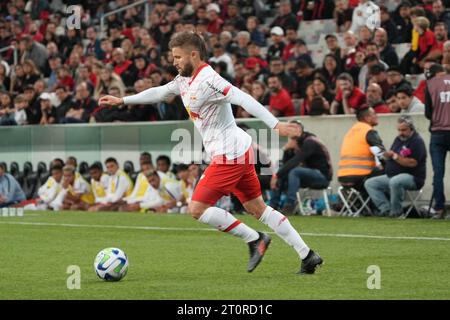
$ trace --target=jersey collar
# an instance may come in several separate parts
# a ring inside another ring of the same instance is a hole
[[[191,85],[192,83],[195,79],[201,70],[210,65],[206,63],[204,64],[200,67],[199,67],[195,73],[192,77],[188,84]]]

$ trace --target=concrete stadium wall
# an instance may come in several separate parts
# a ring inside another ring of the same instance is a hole
[[[161,154],[172,156],[174,162],[189,162],[193,159],[189,153],[180,154],[172,152],[174,148],[180,141],[180,136],[184,136],[184,143],[190,139],[197,141],[195,160],[201,158],[201,140],[191,121],[169,121],[171,122],[93,124],[81,125],[65,125],[10,127],[0,127],[0,162],[5,161],[8,165],[13,161],[17,161],[21,167],[25,161],[30,161],[35,166],[40,160],[48,164],[51,159],[58,157],[65,159],[68,155],[73,155],[81,161],[93,162],[99,160],[103,161],[110,156],[116,157],[122,165],[125,160],[133,161],[137,169],[139,153],[143,151],[149,151],[154,158]],[[297,117],[305,124],[305,129],[314,133],[327,145],[330,151],[335,173],[339,159],[339,152],[343,137],[355,120],[354,116],[328,116],[326,117]],[[377,129],[386,147],[390,147],[396,135],[396,122],[399,115],[380,115],[379,125]],[[428,148],[430,136],[428,129],[429,121],[423,116],[415,114],[414,119],[418,130],[424,139]],[[285,138],[278,139],[269,132],[269,137],[275,138],[279,145],[269,142],[266,146],[270,149],[270,154],[273,161],[277,161],[281,155],[280,147],[286,142]],[[261,121],[253,119],[239,121],[247,124],[259,133],[259,138],[264,138],[264,132],[258,130],[267,128]],[[432,171],[430,158],[428,155],[427,166],[427,179],[425,189],[425,198],[429,198],[431,193]],[[446,195],[450,200],[450,189],[447,182]],[[450,165],[448,160],[446,173],[450,172]],[[337,184],[335,178],[332,186],[336,188]]]

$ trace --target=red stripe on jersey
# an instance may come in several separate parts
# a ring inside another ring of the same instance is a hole
[[[242,222],[238,220],[236,220],[236,221],[229,226],[229,227],[222,231],[224,232],[228,232],[235,228],[236,227]]]
[[[198,68],[197,70],[191,79],[188,84],[190,86],[191,84],[195,79],[201,70],[206,67],[209,66],[206,62],[205,64]]]
[[[223,95],[226,96],[231,88],[231,86],[227,86],[223,91]]]

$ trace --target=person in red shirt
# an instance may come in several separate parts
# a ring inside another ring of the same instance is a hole
[[[287,90],[282,87],[282,83],[280,77],[277,75],[271,75],[268,79],[268,86],[270,90],[271,94],[269,104],[269,111],[274,115],[278,117],[289,116],[295,116],[295,108],[291,98]]]
[[[217,4],[213,3],[212,3],[207,6],[208,19],[209,21],[207,28],[208,33],[216,34],[220,34],[222,30],[222,27],[224,23],[222,19],[221,20],[219,16],[220,12],[220,8]]]
[[[436,22],[433,31],[434,29],[434,35],[436,40],[436,44],[432,47],[430,51],[422,61],[420,66],[425,69],[425,65],[426,61],[432,60],[437,61],[441,59],[442,59],[443,55],[444,48],[444,44],[448,39],[448,30],[446,24],[443,22]]]
[[[382,113],[391,113],[391,109],[388,106],[383,99],[382,90],[380,86],[376,83],[371,83],[368,87],[366,92],[367,98],[367,106],[373,108],[377,114]]]
[[[331,105],[331,114],[351,114],[355,113],[357,109],[361,108],[362,105],[366,103],[366,97],[365,93],[358,88],[354,86],[353,77],[347,73],[343,73],[338,76],[337,81],[337,94],[334,100]]]
[[[433,47],[435,47],[437,43],[434,34],[434,32],[429,29],[430,23],[428,19],[424,17],[417,17],[414,21],[414,28],[419,34],[419,45],[418,50],[414,59],[413,58],[413,63],[420,64],[426,57]]]

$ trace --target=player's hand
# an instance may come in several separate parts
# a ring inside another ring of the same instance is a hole
[[[115,106],[123,104],[123,98],[120,98],[109,95],[107,95],[100,98],[98,104],[101,105],[106,105]]]
[[[279,122],[275,127],[274,130],[277,130],[279,135],[281,136],[296,137],[300,137],[303,133],[301,128],[298,124],[294,123]]]

